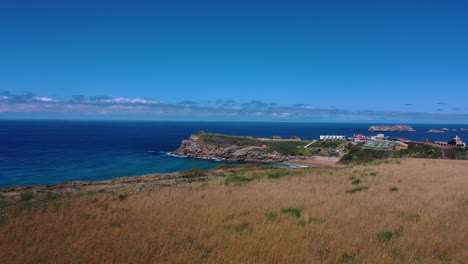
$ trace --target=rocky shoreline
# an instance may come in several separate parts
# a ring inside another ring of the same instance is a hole
[[[264,145],[243,147],[236,145],[232,145],[224,147],[216,144],[212,144],[201,140],[199,136],[196,134],[187,139],[182,141],[181,146],[171,154],[184,157],[219,160],[230,162],[253,162],[276,163],[287,161],[289,157],[283,156],[276,152],[269,153],[264,150],[268,147]]]

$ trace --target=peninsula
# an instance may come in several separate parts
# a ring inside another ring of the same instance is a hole
[[[416,130],[412,128],[412,127],[408,125],[398,124],[399,125],[391,126],[372,126],[367,130],[370,132],[415,132]]]
[[[179,156],[194,158],[211,159],[230,162],[248,162],[275,163],[297,161],[296,163],[302,163],[306,160],[310,161],[314,165],[312,161],[319,163],[324,163],[324,158],[335,163],[339,160],[344,149],[348,143],[345,141],[314,141],[291,139],[281,139],[259,138],[244,136],[235,136],[202,132],[199,132],[182,141],[181,146],[171,154]]]

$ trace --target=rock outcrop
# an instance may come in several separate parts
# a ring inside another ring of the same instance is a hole
[[[399,124],[400,125],[390,126],[372,126],[367,130],[370,132],[414,132],[417,130],[414,130],[411,126],[407,125]]]
[[[197,134],[194,134],[188,139],[182,141],[181,145],[177,150],[172,153],[175,155],[184,156],[193,158],[212,159],[233,162],[263,162],[267,163],[276,162],[283,162],[289,159],[287,157],[283,156],[276,152],[270,153],[266,151],[267,146],[258,141],[258,145],[254,146],[244,146],[232,145],[226,146],[223,144],[218,144],[207,142]]]

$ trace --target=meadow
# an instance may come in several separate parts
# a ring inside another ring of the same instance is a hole
[[[19,191],[13,200],[4,200],[0,206],[0,259],[2,263],[464,263],[468,258],[468,162],[454,160],[394,159],[327,168],[286,169],[256,166],[233,168],[226,166],[209,172],[194,170],[181,175],[178,181],[161,182],[143,181],[124,183],[109,182],[100,186],[81,187],[73,192],[56,193]],[[0,194],[6,196],[6,190],[1,190]]]

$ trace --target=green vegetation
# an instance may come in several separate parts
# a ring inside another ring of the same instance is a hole
[[[309,218],[308,223],[311,224],[316,224],[323,223],[327,220],[320,218]]]
[[[242,176],[235,174],[237,175],[232,175],[227,177],[224,184],[229,185],[232,183],[239,186],[240,185],[250,182],[254,180],[253,178],[250,178]]]
[[[19,196],[21,197],[21,201],[28,201],[32,199],[33,197],[34,199],[34,194],[30,192],[25,192],[27,193],[23,193]]]
[[[272,213],[269,213],[266,215],[268,220],[276,220],[278,218],[278,214],[274,212],[270,212]]]
[[[391,241],[394,235],[392,231],[387,231],[377,234],[377,239],[381,242],[387,242]]]
[[[243,137],[232,136],[228,135],[201,132],[196,135],[200,138],[199,139],[209,144],[211,144],[225,148],[234,145],[242,147],[257,146],[261,146],[261,142],[253,138]]]
[[[347,191],[349,194],[353,194],[364,191],[368,190],[368,187],[357,187],[359,188],[355,188]]]
[[[234,231],[237,233],[251,233],[253,232],[253,228],[246,222],[245,222],[238,225],[234,226]]]
[[[285,176],[289,174],[289,172],[285,171],[281,171],[277,172],[269,172],[267,175],[268,178],[273,179],[278,179]]]
[[[360,179],[356,179],[352,181],[352,185],[359,185],[362,181]]]
[[[390,187],[389,190],[391,192],[397,192],[398,190],[398,188],[396,187]]]
[[[300,218],[302,210],[303,209],[293,208],[286,208],[281,210],[281,214],[290,215],[291,215],[297,218]]]
[[[278,153],[283,156],[311,156],[315,155],[326,156],[336,156],[343,150],[348,143],[345,141],[317,141],[305,148],[311,141],[299,141],[283,139],[284,140],[274,140],[270,139],[264,140],[248,137],[243,137],[201,132],[197,134],[198,138],[208,144],[212,144],[222,148],[226,148],[234,145],[241,147],[264,147],[263,151],[266,153]]]
[[[128,197],[128,195],[124,194],[122,194],[118,196],[118,199],[121,201],[126,200]]]
[[[349,263],[353,262],[354,258],[355,257],[351,254],[347,252],[344,252],[341,258],[341,263]]]
[[[181,177],[188,178],[197,177],[201,177],[206,175],[206,171],[203,170],[198,168],[193,168],[191,169],[180,173]]]

